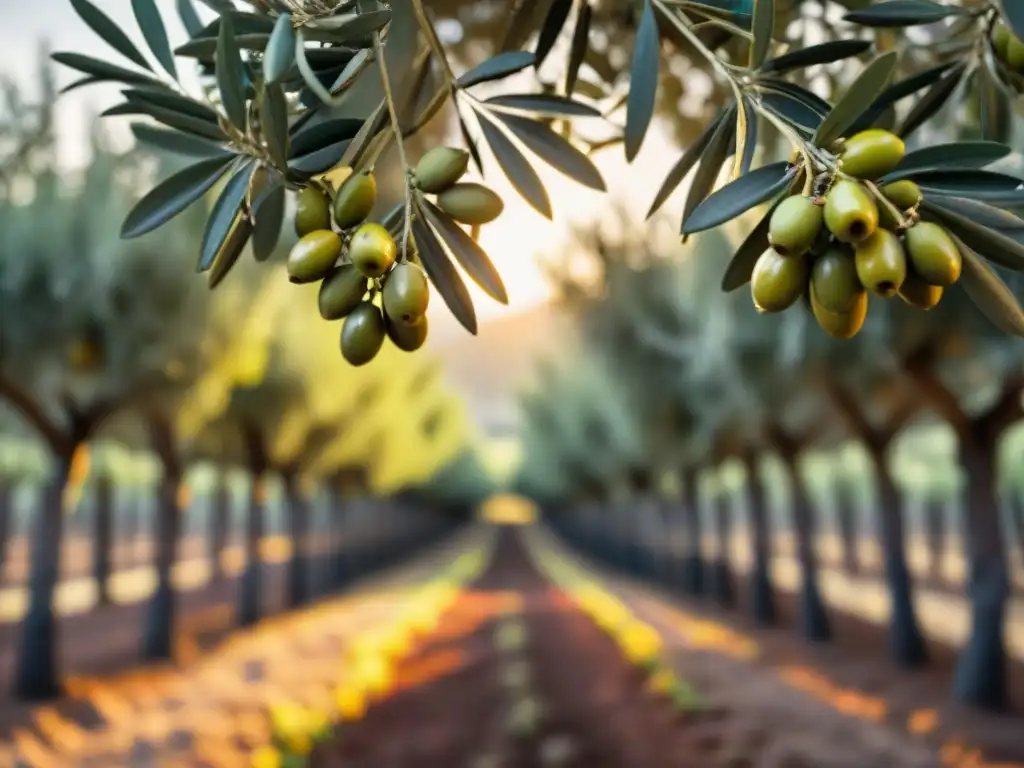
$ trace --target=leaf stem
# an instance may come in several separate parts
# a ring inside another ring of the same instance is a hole
[[[422,0],[412,0],[412,5],[419,27],[427,39],[428,44],[433,53],[440,60],[451,88],[455,87],[456,78],[445,53],[435,28],[426,13]]]
[[[385,60],[380,30],[374,33],[373,44],[380,74],[381,83],[392,126],[392,132],[396,141],[400,162],[403,168],[405,208],[401,244],[401,261],[407,261],[408,244],[411,222],[412,196],[411,175],[412,171],[407,158],[399,120]]]

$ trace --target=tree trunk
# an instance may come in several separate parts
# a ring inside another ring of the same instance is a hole
[[[945,504],[936,500],[927,500],[924,514],[925,520],[925,531],[929,556],[928,572],[931,579],[938,582],[945,580],[944,567],[948,538]]]
[[[222,581],[226,575],[223,566],[223,557],[228,538],[231,504],[231,498],[227,478],[227,473],[221,470],[218,475],[212,501],[212,507],[209,520],[210,527],[209,546],[209,557],[211,564],[212,580],[217,581]]]
[[[297,608],[307,603],[309,599],[309,559],[307,553],[309,534],[309,501],[299,486],[298,480],[292,473],[284,477],[288,506],[286,518],[292,549],[288,565],[287,577],[286,604],[288,608]]]
[[[720,492],[714,501],[715,523],[718,552],[712,570],[714,596],[721,605],[731,607],[735,605],[735,599],[730,562],[730,555],[733,530],[732,519],[731,498],[726,494]]]
[[[799,470],[797,455],[793,451],[782,456],[790,480],[792,497],[793,527],[797,545],[797,553],[802,579],[800,602],[801,621],[805,638],[816,643],[831,640],[831,628],[820,592],[817,555],[814,548],[815,536],[815,526],[814,513],[804,480]]]
[[[684,576],[683,587],[686,592],[693,595],[700,595],[705,593],[704,572],[704,560],[702,552],[702,526],[700,513],[696,471],[691,469],[684,472],[683,509],[687,540],[687,551],[684,557]]]
[[[915,667],[924,664],[927,659],[927,653],[914,608],[912,578],[907,564],[902,495],[892,479],[884,450],[876,450],[871,453],[875,469],[878,497],[878,525],[884,557],[884,570],[891,602],[890,648],[894,662],[905,667]]]
[[[752,452],[747,452],[744,456],[746,472],[747,501],[751,526],[752,568],[750,573],[751,613],[757,622],[764,625],[773,625],[776,620],[776,614],[770,566],[770,525],[763,482],[760,474],[758,459]]]
[[[1015,493],[1011,492],[1009,498],[1009,508],[1012,519],[1018,552],[1021,565],[1024,566],[1024,500],[1019,493]]]
[[[972,622],[969,640],[959,658],[954,681],[954,692],[958,701],[988,709],[1003,710],[1007,707],[1007,657],[1004,639],[1006,604],[1009,593],[1008,567],[995,484],[997,434],[985,421],[973,423],[960,440],[960,459],[966,472],[968,497],[966,506],[965,541],[969,575],[968,593],[970,598]]]
[[[154,562],[157,575],[156,589],[148,602],[142,644],[142,658],[149,660],[171,659],[173,655],[175,616],[175,593],[171,577],[183,521],[180,494],[183,474],[176,461],[164,461],[164,475],[159,486],[154,529]]]
[[[111,478],[104,472],[96,480],[92,519],[93,526],[92,545],[92,569],[97,591],[97,604],[102,605],[109,605],[111,601],[109,588],[111,575],[112,553],[114,545],[113,517],[114,497]]]
[[[245,565],[241,580],[238,613],[238,621],[241,626],[249,626],[258,622],[262,614],[262,574],[260,544],[264,534],[266,494],[266,478],[263,471],[254,471],[252,478],[245,539]]]
[[[841,545],[842,567],[846,573],[856,576],[860,574],[860,567],[858,545],[859,537],[856,516],[857,510],[852,491],[845,481],[840,481],[836,490],[836,508],[838,533]]]
[[[13,525],[14,509],[13,499],[14,493],[14,482],[7,478],[0,477],[0,583],[2,583],[8,543]]]
[[[64,453],[55,457],[54,474],[45,490],[42,506],[34,516],[35,522],[32,532],[28,610],[21,624],[19,653],[15,666],[14,696],[21,700],[41,700],[59,696],[60,688],[58,623],[54,607],[54,598],[60,575],[64,519],[63,497],[69,478],[73,453],[81,443],[75,443]]]
[[[347,546],[349,542],[346,534],[348,530],[347,506],[344,502],[340,489],[332,485],[328,490],[328,503],[329,507],[328,516],[332,530],[332,548],[331,589],[341,588],[348,580],[349,565]]]

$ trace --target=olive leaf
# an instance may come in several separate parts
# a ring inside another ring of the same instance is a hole
[[[351,145],[351,141],[344,140],[306,154],[289,159],[287,165],[290,175],[300,179],[307,179],[312,176],[322,173],[342,164],[342,158]]]
[[[1017,336],[1024,336],[1024,313],[1012,292],[1002,279],[966,244],[954,236],[955,241],[962,255],[963,267],[959,282],[970,299],[987,318],[1001,331]]]
[[[976,74],[976,81],[980,97],[980,111],[979,115],[983,137],[995,141],[1004,142],[1008,140],[1011,132],[1013,114],[1009,94],[997,81],[995,77],[986,66],[980,66]]]
[[[429,201],[421,197],[416,201],[431,226],[469,276],[491,297],[503,304],[508,304],[507,292],[500,275],[493,265],[486,253],[460,225]]]
[[[929,197],[928,203],[960,213],[980,226],[998,230],[1024,230],[1024,219],[1014,214],[983,202],[960,197],[934,195]]]
[[[236,214],[227,236],[216,255],[212,267],[209,271],[208,285],[211,290],[216,288],[223,280],[237,261],[248,242],[253,232],[253,223],[239,210]]]
[[[509,130],[518,139],[533,153],[558,170],[583,185],[599,191],[606,191],[606,185],[599,171],[589,157],[560,135],[541,123],[509,114],[496,113],[495,115]]]
[[[267,43],[263,60],[263,75],[266,83],[276,83],[286,75],[295,62],[296,36],[290,13],[283,13],[279,15],[273,31]]]
[[[291,138],[291,156],[297,156],[309,153],[337,143],[343,140],[354,138],[363,126],[364,121],[356,118],[337,118],[320,122],[293,134]]]
[[[204,139],[174,130],[168,130],[141,123],[133,123],[130,127],[133,134],[138,141],[168,152],[195,157],[213,157],[218,156],[225,157],[229,155],[229,151],[222,146],[215,144]]]
[[[240,165],[230,178],[218,197],[208,218],[201,245],[197,271],[204,272],[210,268],[222,244],[226,239],[237,213],[243,206],[255,168],[255,160],[250,159]]]
[[[862,71],[840,99],[836,103],[815,132],[813,139],[817,146],[827,146],[843,135],[862,113],[868,110],[885,87],[896,65],[897,55],[895,51],[890,51],[876,58]]]
[[[658,86],[660,41],[652,0],[645,0],[637,32],[630,72],[630,86],[628,98],[625,131],[625,153],[627,162],[633,162],[642,144],[654,113]]]
[[[153,69],[138,49],[121,29],[106,15],[88,0],[71,0],[71,4],[78,15],[97,35],[118,52],[137,65],[151,71]]]
[[[956,6],[939,4],[930,0],[888,0],[884,2],[878,2],[865,9],[850,11],[843,16],[845,20],[859,25],[877,28],[907,27],[934,23],[964,12]]]
[[[289,138],[287,108],[284,92],[280,85],[268,83],[264,85],[262,101],[260,103],[260,113],[261,129],[266,141],[267,150],[277,167],[283,170],[286,166],[290,151]]]
[[[270,183],[270,187],[263,195],[260,202],[254,206],[254,213],[255,221],[253,227],[252,241],[254,258],[260,262],[268,260],[273,254],[279,242],[283,226],[286,201],[286,187],[279,179]]]
[[[747,117],[744,123],[745,135],[742,142],[743,150],[739,158],[739,162],[734,177],[746,174],[750,171],[757,148],[758,130],[758,115],[749,97],[743,96],[743,103]]]
[[[222,103],[229,119],[237,128],[244,131],[246,127],[247,110],[244,86],[246,79],[242,65],[241,54],[235,38],[234,22],[231,15],[226,15],[221,18],[216,55],[216,77]]]
[[[949,196],[957,196],[1008,205],[1024,203],[1024,182],[1017,177],[1006,174],[977,169],[949,168],[932,168],[905,174],[901,177],[913,180],[925,194],[932,192]]]
[[[312,32],[308,38],[328,42],[343,42],[364,39],[381,29],[392,20],[392,11],[387,8],[379,8],[375,10],[321,18],[306,25],[305,29]],[[323,34],[316,33],[317,29],[324,30]]]
[[[182,23],[190,37],[194,37],[204,28],[201,20],[197,14],[191,0],[177,0],[177,11]]]
[[[174,55],[213,62],[215,60],[219,37],[199,37],[191,40],[175,49]],[[269,44],[270,35],[266,33],[235,34],[235,42],[240,50],[263,52]]]
[[[169,127],[214,141],[223,142],[227,138],[217,124],[206,119],[190,115],[186,115],[174,110],[159,106],[149,101],[135,99],[127,103],[128,110],[107,109],[102,115],[107,116],[121,114],[141,114],[146,115]]]
[[[421,215],[413,218],[412,229],[419,252],[422,265],[428,277],[458,322],[472,334],[476,335],[478,327],[474,305],[463,280],[445,252],[437,237]]]
[[[589,47],[589,38],[592,15],[592,9],[589,2],[583,2],[579,8],[570,47],[570,53],[566,70],[564,86],[565,93],[572,95],[575,91],[578,81],[580,69]]]
[[[852,40],[836,40],[793,50],[787,53],[768,60],[760,67],[760,72],[782,74],[791,70],[824,64],[829,64],[859,55],[870,49],[872,44],[868,41]]]
[[[156,229],[184,210],[209,190],[227,171],[233,160],[233,156],[211,158],[192,165],[174,174],[156,186],[135,205],[126,217],[121,230],[121,237],[127,239],[138,237]]]
[[[762,104],[773,113],[784,119],[793,126],[809,135],[819,128],[827,112],[814,107],[811,101],[803,98],[794,91],[800,87],[795,85],[792,89],[778,90],[774,88],[767,88],[762,91]]]
[[[735,107],[729,107],[725,112],[722,120],[716,128],[701,158],[685,202],[680,230],[684,235],[687,222],[691,214],[712,190],[723,165],[729,154],[730,146],[733,140],[735,125]]]
[[[507,27],[498,50],[504,51],[515,50],[522,48],[536,28],[540,16],[546,14],[551,4],[551,0],[520,0],[513,4],[512,19]]]
[[[523,199],[546,218],[552,219],[552,211],[549,196],[538,175],[524,155],[491,119],[478,112],[481,131],[497,162],[510,182]]]
[[[944,166],[948,168],[980,168],[1003,159],[1013,151],[1011,147],[1001,143],[989,141],[966,141],[933,145],[907,153],[892,174],[906,174],[919,170],[937,168]]]
[[[456,116],[460,131],[463,141],[480,176],[484,177],[484,170],[478,147],[476,142],[469,133],[468,127],[457,105],[456,106]]]
[[[122,91],[122,95],[130,102],[143,102],[162,108],[178,112],[184,116],[189,116],[205,120],[216,128],[218,116],[214,109],[203,103],[191,98],[163,88],[135,88]]]
[[[541,28],[535,50],[535,68],[540,69],[553,47],[565,25],[573,5],[573,0],[553,0],[549,8]]]
[[[752,69],[758,69],[764,64],[770,51],[775,20],[775,11],[774,0],[753,0],[753,9],[751,30],[753,37],[750,47],[748,66]]]
[[[742,176],[712,193],[694,209],[682,227],[682,234],[688,235],[712,228],[737,217],[743,213],[773,197],[786,188],[796,173],[796,169],[792,167],[785,160],[761,167]]]
[[[162,85],[159,81],[147,75],[130,70],[86,55],[64,52],[58,52],[51,55],[52,60],[83,73],[103,80],[120,82],[128,84],[145,85]]]
[[[750,282],[758,258],[770,247],[769,234],[771,216],[781,199],[772,205],[764,216],[748,235],[732,257],[723,276],[721,287],[724,292],[731,292],[745,285]]]
[[[526,51],[512,51],[500,53],[486,60],[457,78],[456,84],[462,88],[468,88],[478,84],[503,78],[527,68],[534,63],[534,54]]]
[[[365,153],[374,139],[389,123],[389,117],[386,100],[382,99],[378,104],[376,108],[364,122],[362,126],[352,139],[341,160],[340,164],[349,166],[356,170],[360,165]]]
[[[601,112],[592,106],[561,96],[550,94],[503,94],[486,99],[483,103],[494,107],[507,108],[560,117],[601,117]]]
[[[941,76],[921,99],[917,101],[901,123],[896,133],[900,136],[905,138],[937,113],[953,94],[959,84],[966,69],[965,65],[951,68]]]
[[[105,82],[103,79],[89,76],[86,76],[67,85],[59,90],[59,94],[65,94],[86,86]]]
[[[177,80],[177,70],[164,23],[154,0],[132,0],[132,6],[134,15],[146,42],[154,56],[166,72]]]
[[[656,195],[648,211],[646,218],[650,219],[671,195],[694,167],[711,140],[726,113],[722,112],[706,125],[702,132],[684,152],[666,177]]]

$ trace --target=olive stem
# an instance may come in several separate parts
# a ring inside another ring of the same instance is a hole
[[[770,110],[763,107],[759,100],[754,100],[753,103],[757,112],[780,131],[783,135],[791,141],[800,154],[806,170],[802,195],[806,196],[811,194],[814,175],[814,162],[806,144],[787,123],[781,119]]]
[[[908,227],[910,222],[899,208],[886,197],[876,184],[870,181],[858,180],[869,190],[876,199],[877,202],[885,207],[898,223],[899,229],[904,229]]]
[[[401,243],[401,261],[407,261],[407,249],[411,223],[410,216],[412,195],[411,178],[411,170],[406,153],[397,111],[384,57],[381,34],[378,30],[374,35],[373,42],[375,53],[378,60],[381,83],[392,126],[392,133],[396,141],[400,161],[403,171],[404,183],[405,210]]]
[[[422,0],[412,0],[412,5],[419,27],[426,37],[428,44],[436,57],[441,61],[448,81],[454,88],[456,78],[445,53],[435,28],[426,13]]]

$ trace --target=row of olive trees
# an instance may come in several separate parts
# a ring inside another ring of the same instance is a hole
[[[809,314],[799,307],[779,317],[758,315],[746,295],[716,296],[713,287],[732,248],[723,232],[700,237],[683,263],[656,258],[647,243],[588,243],[602,274],[596,285],[563,279],[563,297],[577,315],[587,353],[609,362],[597,380],[614,391],[595,399],[578,379],[579,363],[542,372],[539,391],[557,396],[557,401],[528,400],[529,461],[524,475],[540,492],[564,500],[584,494],[610,500],[609,477],[642,494],[665,470],[677,474],[683,490],[680,521],[689,541],[680,584],[694,594],[727,580],[703,577],[728,570],[724,563],[705,564],[697,494],[699,474],[730,460],[745,464],[752,551],[751,606],[760,621],[773,622],[769,526],[760,460],[775,455],[787,472],[791,494],[790,510],[802,580],[800,602],[804,634],[811,640],[828,640],[832,631],[819,588],[815,540],[816,516],[803,463],[810,449],[855,439],[863,446],[874,471],[877,524],[893,611],[890,627],[893,659],[907,666],[925,663],[925,647],[915,613],[905,539],[902,496],[894,475],[890,449],[912,420],[944,421],[955,434],[967,498],[963,510],[973,628],[954,682],[957,698],[979,705],[1001,707],[1006,699],[1003,630],[1009,586],[1006,538],[997,499],[1000,442],[1021,415],[1021,346],[990,326],[957,291],[930,313],[905,313],[890,301],[873,308],[866,329],[854,342],[834,343],[815,328]],[[627,405],[633,441],[609,423],[609,398]],[[619,471],[610,473],[594,456],[597,446],[604,445]],[[717,506],[718,529],[727,533],[726,507]]]

